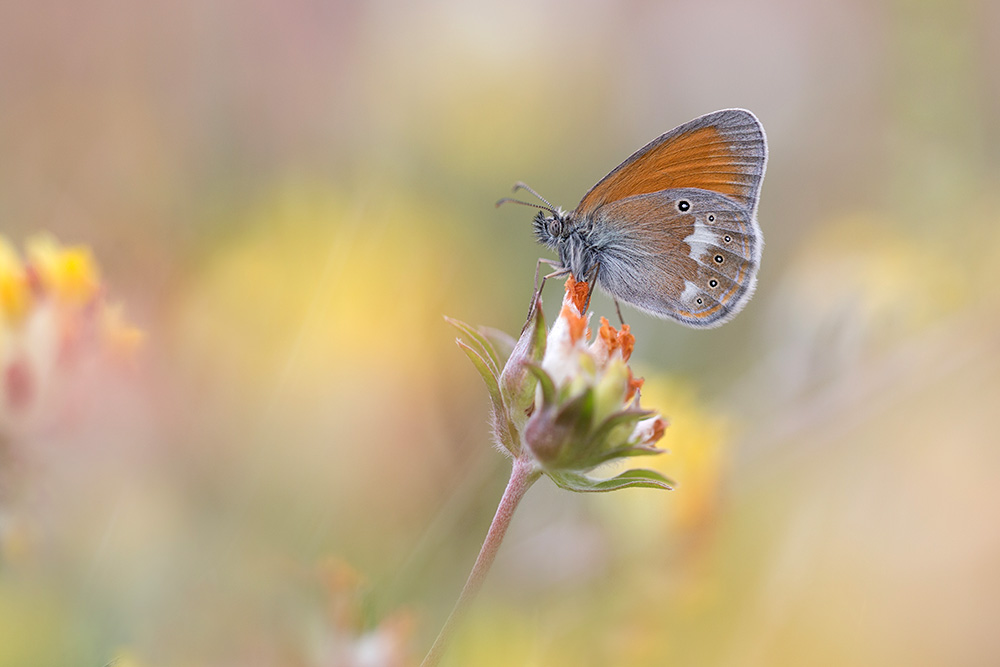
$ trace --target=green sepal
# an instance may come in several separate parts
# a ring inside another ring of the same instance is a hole
[[[615,412],[608,416],[595,430],[583,450],[587,455],[596,454],[596,450],[607,445],[614,430],[627,430],[626,436],[632,432],[638,422],[657,413],[653,411],[628,409]],[[611,444],[612,449],[616,451],[625,447],[615,446],[625,441],[625,436],[616,443]],[[600,454],[598,460],[602,462],[610,459],[604,454]]]
[[[583,474],[565,471],[553,472],[545,471],[558,487],[571,491],[584,493],[607,492],[625,488],[655,488],[670,490],[676,485],[673,481],[656,471],[648,469],[630,469],[612,478],[601,480],[592,478]]]
[[[469,345],[474,348],[479,355],[490,364],[490,367],[494,375],[498,378],[501,372],[502,364],[495,348],[490,340],[482,333],[475,328],[459,320],[445,316],[444,320],[454,327],[463,334],[470,340]]]
[[[533,362],[523,362],[523,366],[529,370],[536,379],[542,391],[542,406],[549,406],[554,404],[556,399],[556,386],[550,375],[539,365]]]
[[[660,454],[665,452],[665,450],[651,446],[642,447],[638,446],[628,445],[610,450],[602,455],[595,461],[595,465],[599,465],[616,459],[640,456],[648,456]]]
[[[499,383],[499,379],[487,360],[483,357],[481,353],[461,339],[456,339],[456,343],[473,363],[486,384],[492,400],[496,404],[503,405],[503,400],[500,392]]]
[[[489,363],[477,350],[460,339],[455,339],[458,345],[472,362],[484,380],[491,398],[494,430],[498,439],[509,452],[515,456],[520,452],[519,440],[516,429],[510,420],[499,386],[499,379],[490,368]]]
[[[555,424],[570,429],[569,436],[571,442],[582,442],[591,430],[595,408],[595,393],[592,387],[588,387],[574,398],[563,404],[555,418]],[[574,455],[574,459],[579,458]]]
[[[519,430],[524,427],[533,409],[535,400],[537,381],[532,372],[525,365],[529,363],[539,363],[544,355],[547,335],[540,307],[525,325],[518,339],[511,349],[499,378],[499,385],[506,402],[511,421]]]
[[[540,299],[536,302],[532,318],[526,323],[524,331],[522,329],[522,338],[526,336],[531,336],[525,341],[530,351],[530,360],[539,363],[542,361],[547,344],[547,339],[548,333],[546,327]],[[528,326],[534,326],[529,334],[527,331]]]
[[[511,355],[516,344],[516,340],[506,332],[492,327],[485,326],[481,326],[477,329],[492,346],[496,354],[497,359],[505,362]]]

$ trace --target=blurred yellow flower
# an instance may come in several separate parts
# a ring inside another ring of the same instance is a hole
[[[89,249],[85,246],[63,247],[49,234],[42,234],[28,239],[24,260],[7,239],[0,235],[0,432],[38,416],[54,380],[67,373],[74,362],[85,356],[109,353],[131,355],[141,339],[141,333],[125,322],[119,306],[111,306],[105,302],[98,268]]]
[[[678,490],[670,499],[674,502],[662,504],[667,510],[672,531],[693,531],[702,527],[713,518],[718,508],[725,476],[731,427],[727,419],[698,399],[693,387],[675,379],[653,378],[644,387],[644,397],[656,404],[669,406],[669,427],[660,445],[670,452],[671,456],[654,459],[654,466],[678,481]]]
[[[204,353],[224,374],[241,373],[243,382],[270,387],[276,373],[293,374],[313,391],[346,374],[372,375],[372,364],[389,372],[425,370],[434,364],[427,353],[432,335],[441,325],[436,303],[445,288],[452,289],[440,268],[448,265],[449,241],[437,231],[445,214],[401,194],[364,203],[322,187],[293,183],[264,198],[247,218],[230,223],[244,231],[209,257],[180,301],[182,342]]]
[[[30,292],[27,275],[24,264],[16,251],[6,238],[0,235],[0,325],[12,325],[22,321],[30,303]]]
[[[49,294],[59,301],[74,306],[84,306],[97,297],[100,284],[100,276],[90,249],[84,246],[65,247],[60,245],[52,235],[40,234],[29,239],[26,244],[27,262],[37,279],[43,292]]]
[[[101,312],[100,328],[102,337],[111,352],[127,359],[131,359],[144,339],[144,333],[139,329],[131,325],[125,320],[122,304],[112,304],[105,307]]]
[[[697,396],[692,386],[677,379],[654,375],[647,376],[642,391],[643,400],[656,405],[669,406],[666,417],[669,425],[658,445],[671,455],[649,459],[651,467],[675,480],[677,485],[674,492],[667,497],[661,496],[649,497],[645,494],[618,494],[606,508],[615,526],[621,527],[641,541],[647,536],[670,539],[693,534],[710,525],[717,512],[726,474],[731,427],[727,419],[705,405]],[[661,526],[661,531],[650,531],[651,526]],[[625,508],[613,503],[626,503],[629,507]]]

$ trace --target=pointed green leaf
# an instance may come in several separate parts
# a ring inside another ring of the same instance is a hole
[[[638,447],[629,445],[613,449],[603,454],[595,460],[595,465],[599,465],[619,458],[623,458],[639,456],[648,456],[660,454],[667,451],[652,446],[646,447]]]
[[[471,360],[486,384],[494,405],[503,408],[503,399],[499,387],[499,380],[497,376],[491,368],[487,360],[482,357],[482,355],[471,346],[460,339],[456,339],[456,342],[470,360]]]
[[[560,488],[577,492],[607,492],[625,488],[658,488],[668,490],[672,489],[675,485],[673,481],[656,471],[647,469],[631,469],[609,479],[599,480],[583,474],[563,471],[546,473]]]
[[[484,326],[479,326],[478,330],[491,344],[496,354],[496,357],[499,362],[505,362],[510,356],[516,344],[516,340],[504,331],[492,327]]]
[[[468,339],[467,344],[473,348],[490,366],[492,371],[495,376],[499,377],[502,365],[493,346],[488,339],[473,327],[459,320],[445,316],[445,320],[459,331]]]
[[[516,456],[519,454],[520,448],[518,433],[516,426],[512,423],[500,390],[498,380],[489,367],[488,362],[472,347],[460,339],[456,339],[456,343],[466,354],[479,372],[487,386],[492,405],[494,430],[506,449]]]

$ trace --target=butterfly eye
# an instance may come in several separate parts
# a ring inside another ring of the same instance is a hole
[[[685,212],[689,210],[691,206],[687,200],[678,200],[677,207],[680,212]]]
[[[553,236],[560,236],[562,229],[562,221],[558,218],[554,218],[548,222],[548,229],[549,233]]]
[[[721,254],[717,254],[716,256],[715,254],[714,260],[717,264],[721,264],[724,262],[724,258]]]

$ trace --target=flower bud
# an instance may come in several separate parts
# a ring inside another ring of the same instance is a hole
[[[638,391],[643,381],[635,379],[627,363],[636,342],[627,325],[616,331],[603,317],[597,337],[589,343],[588,317],[582,314],[588,299],[588,285],[569,277],[559,316],[546,334],[539,300],[502,369],[484,330],[453,322],[467,337],[459,342],[485,379],[493,400],[492,422],[495,439],[514,457],[527,457],[561,487],[577,491],[604,491],[631,486],[672,487],[672,482],[653,470],[633,469],[607,480],[592,479],[585,474],[602,464],[626,457],[661,453],[654,445],[662,437],[666,424],[662,417],[640,408]]]

